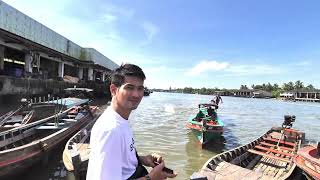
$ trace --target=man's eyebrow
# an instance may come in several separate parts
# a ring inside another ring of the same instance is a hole
[[[133,84],[127,83],[125,84],[123,85],[125,86],[135,86]]]
[[[135,85],[130,83],[127,83],[123,85],[126,86],[135,87],[144,88],[144,85],[135,86]]]

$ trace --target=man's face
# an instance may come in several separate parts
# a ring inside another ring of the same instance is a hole
[[[142,98],[144,94],[144,87],[143,85],[144,81],[136,77],[128,76],[127,77],[126,75],[124,84],[119,87],[115,87],[114,90],[111,90],[112,94],[113,95],[118,106],[120,108],[124,111],[130,111],[136,109],[141,101]]]

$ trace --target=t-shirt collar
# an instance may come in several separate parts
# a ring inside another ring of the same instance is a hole
[[[128,123],[129,118],[130,120],[130,115],[127,121],[126,119],[125,119],[119,114],[110,106],[107,108],[107,112],[108,111],[114,115],[119,121],[124,123],[124,122]]]

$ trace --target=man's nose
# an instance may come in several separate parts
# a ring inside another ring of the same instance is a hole
[[[137,89],[136,88],[133,92],[133,96],[136,97],[140,97],[141,96],[141,92]]]

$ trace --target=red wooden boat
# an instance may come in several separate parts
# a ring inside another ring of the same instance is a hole
[[[202,168],[197,172],[193,173],[190,179],[193,180],[206,179],[210,180],[231,179],[254,179],[258,180],[267,179],[271,179],[284,180],[295,176],[293,172],[296,166],[292,161],[294,156],[300,147],[301,143],[304,139],[304,133],[298,130],[290,128],[295,120],[295,116],[285,116],[285,120],[282,127],[269,129],[270,130],[257,139],[245,145],[240,146],[234,149],[216,155],[207,161]]]
[[[294,161],[299,168],[303,170],[308,177],[318,180],[320,180],[320,161],[319,157],[320,149],[320,145],[318,142],[318,148],[314,145],[308,145],[300,149],[297,154],[294,158]]]

